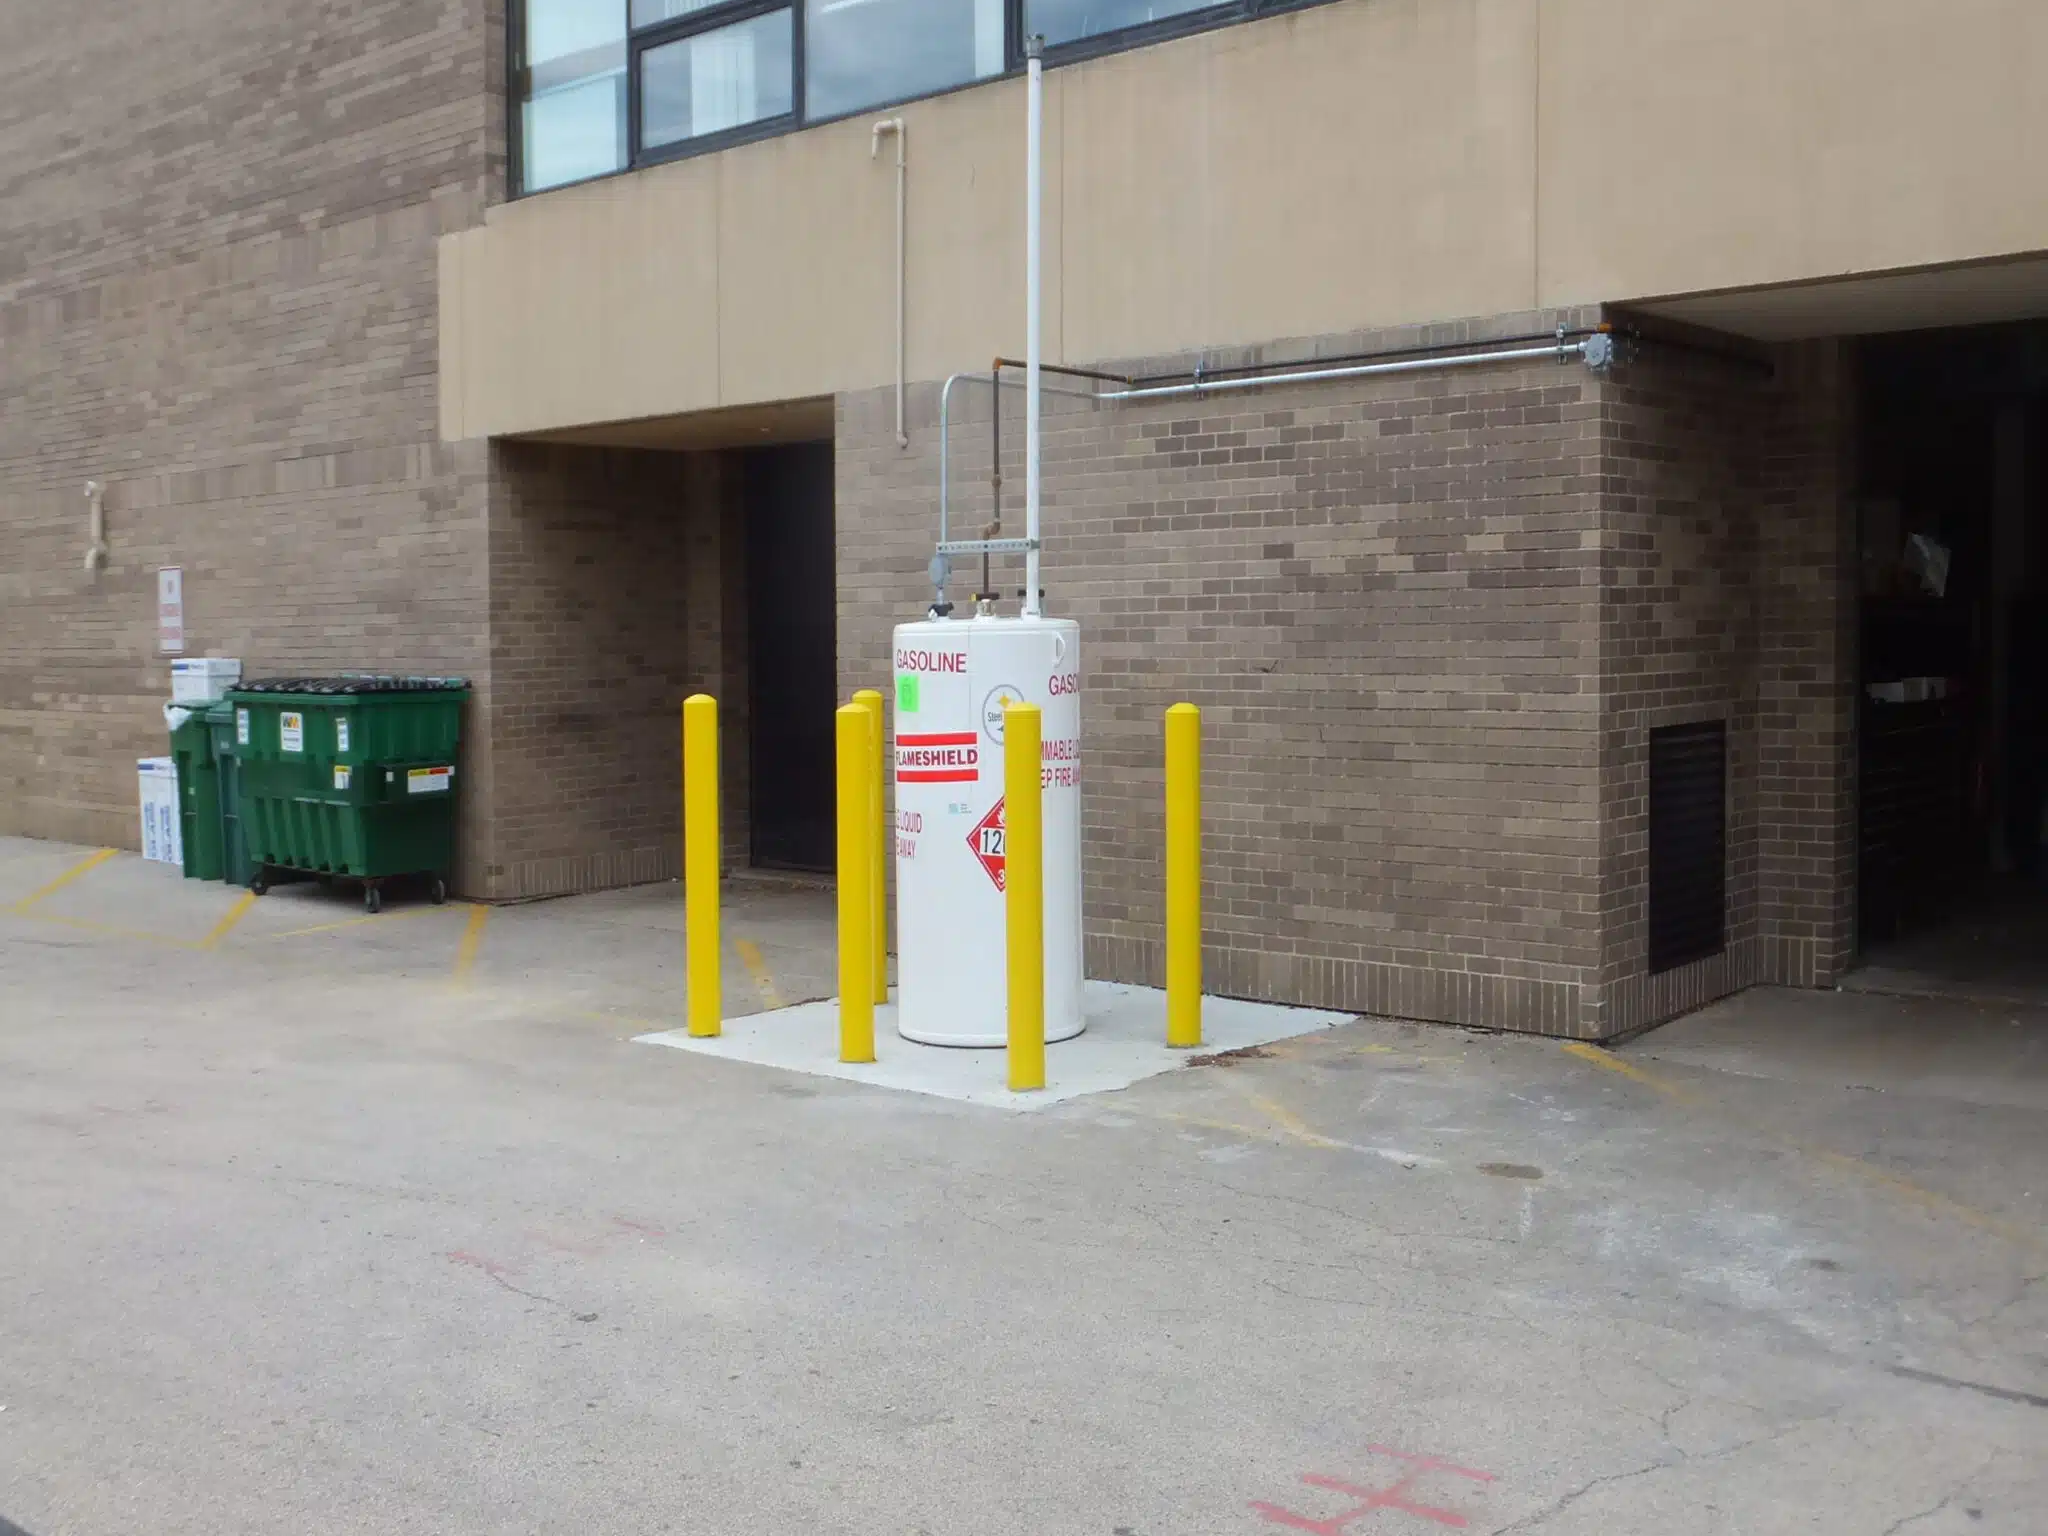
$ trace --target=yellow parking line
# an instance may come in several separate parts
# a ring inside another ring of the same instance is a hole
[[[1690,1102],[1693,1096],[1677,1085],[1645,1071],[1600,1047],[1582,1042],[1563,1042],[1561,1047],[1565,1052],[1602,1069],[1616,1073],[1682,1102]]]
[[[1288,1136],[1304,1145],[1326,1149],[1342,1149],[1345,1144],[1316,1132],[1302,1118],[1267,1095],[1251,1094],[1248,1101],[1267,1116]]]
[[[764,1007],[773,1011],[784,1006],[780,992],[766,966],[764,958],[757,944],[747,939],[734,940],[734,949],[751,976]]]
[[[466,985],[477,959],[490,909],[481,903],[470,906],[468,922],[459,945],[452,972],[452,981],[456,986]]]
[[[203,950],[212,949],[242,920],[257,899],[253,893],[245,892],[199,943],[198,947]]]
[[[118,850],[109,847],[97,850],[51,881],[13,904],[11,911],[18,915],[26,913],[39,902],[116,856]]]
[[[1759,1135],[1836,1171],[1856,1175],[1923,1209],[1945,1214],[1964,1224],[2001,1236],[2022,1246],[2048,1251],[2048,1235],[2024,1224],[2010,1221],[1925,1187],[1867,1161],[1785,1137],[1734,1112],[1715,1110],[1730,1120]],[[1601,1069],[1614,1072],[1678,1102],[1701,1106],[1700,1097],[1679,1085],[1640,1068],[1599,1047],[1579,1042],[1564,1042],[1562,1050]]]
[[[359,916],[285,930],[265,935],[269,940],[335,931],[367,924],[388,922],[434,914],[447,909],[430,906],[408,906],[372,915]]]

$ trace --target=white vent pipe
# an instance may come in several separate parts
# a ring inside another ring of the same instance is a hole
[[[906,448],[909,442],[905,421],[907,252],[906,247],[906,122],[901,116],[875,122],[872,129],[871,160],[878,158],[884,135],[893,135],[895,140],[895,416],[898,448]]]
[[[85,482],[84,491],[89,511],[89,543],[83,559],[83,568],[88,572],[98,571],[106,565],[109,549],[105,539],[104,486],[95,479]]]
[[[1024,617],[1040,616],[1040,487],[1041,421],[1040,417],[1042,188],[1041,177],[1043,98],[1042,61],[1043,38],[1034,36],[1027,41],[1027,184],[1026,239],[1027,247],[1026,482],[1025,493],[1026,529]]]

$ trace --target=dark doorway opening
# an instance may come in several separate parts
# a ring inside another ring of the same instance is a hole
[[[2048,419],[2048,325],[2030,323],[1871,337],[1862,344],[1858,493],[1861,610],[1858,688],[1859,932],[1865,966],[1862,983],[1912,990],[2048,994],[2048,477],[2043,445]]]
[[[834,863],[834,709],[836,698],[836,601],[833,446],[827,442],[748,449],[742,453],[751,734],[750,789],[751,862],[759,867],[809,871],[828,871]]]

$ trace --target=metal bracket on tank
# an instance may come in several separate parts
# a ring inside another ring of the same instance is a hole
[[[950,540],[937,545],[938,552],[944,556],[968,555],[1022,554],[1038,547],[1038,541],[1022,538],[996,538],[972,540]]]

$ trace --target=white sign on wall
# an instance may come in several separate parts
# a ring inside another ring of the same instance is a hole
[[[184,612],[181,568],[169,567],[157,571],[158,648],[161,654],[180,654],[185,649],[184,626]]]

